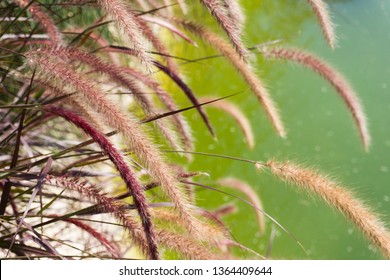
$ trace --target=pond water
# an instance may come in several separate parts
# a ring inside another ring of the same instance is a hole
[[[188,82],[199,96],[223,96],[241,91],[245,92],[229,99],[240,107],[251,122],[255,136],[256,145],[253,150],[249,149],[238,126],[230,116],[214,108],[206,108],[217,134],[217,141],[210,136],[195,112],[186,113],[195,134],[197,151],[220,154],[262,161],[273,159],[293,160],[331,175],[382,214],[385,221],[390,222],[390,57],[388,52],[390,45],[390,1],[343,0],[337,1],[328,1],[337,29],[339,47],[333,51],[328,47],[309,5],[303,0],[242,1],[247,13],[246,38],[247,45],[251,46],[273,40],[282,40],[282,44],[294,46],[310,51],[325,59],[342,72],[357,92],[368,116],[373,143],[369,153],[365,152],[360,140],[357,129],[348,110],[332,87],[315,73],[290,63],[264,60],[260,54],[256,54],[258,74],[264,80],[278,105],[288,132],[287,140],[277,136],[263,110],[240,77],[224,59],[216,58],[181,66],[188,77]],[[267,219],[265,235],[259,235],[254,208],[239,200],[214,191],[197,188],[198,204],[211,210],[227,203],[234,203],[239,210],[224,219],[229,226],[236,240],[264,255],[268,252],[271,259],[375,259],[382,258],[380,254],[362,235],[357,228],[339,213],[318,199],[314,199],[281,182],[266,171],[257,172],[253,165],[237,161],[213,157],[195,156],[188,169],[207,172],[211,176],[198,179],[202,183],[241,197],[246,197],[237,191],[219,186],[215,183],[220,178],[235,177],[245,181],[255,189],[263,202],[264,210],[288,230],[291,236]],[[197,58],[217,54],[213,49],[200,43],[199,49],[188,46],[177,47],[177,54],[187,58]],[[202,9],[195,9],[192,14],[211,24],[212,20]],[[295,236],[307,251],[301,248],[291,235]],[[186,100],[182,98],[182,106],[187,105]],[[245,257],[245,252],[237,252]]]

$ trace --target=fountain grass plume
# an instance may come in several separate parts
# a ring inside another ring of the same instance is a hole
[[[52,43],[56,45],[62,45],[63,43],[62,35],[58,28],[57,27],[53,19],[46,13],[42,10],[40,5],[39,4],[29,0],[14,0],[14,2],[18,4],[20,7],[25,8],[27,7],[27,9],[36,20],[40,23],[47,33]]]
[[[208,118],[204,111],[200,105],[196,96],[191,89],[176,72],[168,67],[157,61],[153,61],[153,65],[158,69],[165,73],[168,77],[172,79],[172,81],[176,83],[179,88],[184,92],[187,97],[191,102],[199,113],[206,126],[210,133],[213,137],[215,136],[214,131]],[[133,50],[128,48],[124,47],[111,46],[107,51],[122,53],[130,55],[134,55]]]
[[[180,8],[184,14],[187,14],[188,12],[188,8],[186,3],[185,1],[187,0],[179,0],[177,1],[180,7]]]
[[[212,219],[208,219],[208,222],[202,220],[202,225],[208,234],[208,235],[201,236],[197,239],[200,241],[212,244],[213,243],[217,243],[219,239],[227,238],[230,236],[227,232],[226,228],[217,223],[213,219],[211,223],[209,221]],[[175,226],[182,229],[186,228],[183,224],[179,214],[172,211],[166,210],[162,208],[158,209],[153,209],[152,211],[155,223],[156,222],[168,223],[172,225],[170,226]],[[198,208],[198,212],[201,212],[202,215],[205,216],[202,210]]]
[[[141,17],[136,17],[135,20],[136,18],[138,24],[141,28],[142,33],[152,44],[157,51],[161,54],[162,54],[162,58],[167,62],[167,65],[171,71],[175,72],[178,76],[179,75],[179,71],[178,66],[175,62],[169,55],[169,53],[166,47],[163,43],[159,38],[160,37],[156,36],[145,20]]]
[[[147,69],[151,69],[151,64],[152,60],[147,51],[147,44],[145,39],[143,36],[142,28],[139,24],[136,14],[130,8],[125,1],[121,0],[97,0],[97,2],[109,15],[118,25],[122,30],[128,40],[127,40],[133,48],[136,55],[145,65]]]
[[[58,61],[55,63],[45,56],[41,56],[39,52],[34,50],[26,53],[27,61],[30,65],[39,67],[43,73],[50,77],[54,77],[75,88],[80,93],[75,96],[79,101],[89,105],[94,110],[99,113],[103,121],[108,125],[122,133],[127,142],[152,176],[159,182],[163,190],[176,206],[187,226],[187,229],[197,235],[201,233],[201,229],[192,214],[192,210],[182,189],[180,184],[169,166],[164,160],[160,152],[142,130],[141,124],[119,110],[117,105],[106,99],[103,93],[95,87],[91,81],[69,68],[69,65]]]
[[[223,217],[231,214],[237,212],[237,206],[234,204],[225,204],[212,211],[212,214],[218,218],[219,219]]]
[[[214,102],[207,105],[223,110],[229,114],[236,120],[244,134],[248,145],[250,149],[253,149],[255,144],[254,136],[252,130],[251,125],[248,119],[240,109],[240,108],[233,103],[226,100],[219,100],[218,102]],[[198,100],[202,103],[209,102],[213,100],[215,100],[215,98],[211,97],[203,97]]]
[[[240,58],[247,62],[248,58],[248,52],[241,39],[242,26],[236,22],[235,17],[231,18],[232,15],[230,14],[231,10],[227,9],[229,6],[222,3],[218,0],[201,0],[201,2],[210,12],[224,30],[228,36],[238,54],[239,54]],[[237,16],[237,11],[233,11]]]
[[[157,237],[160,242],[165,247],[169,249],[174,250],[180,253],[184,257],[188,259],[195,260],[214,260],[222,258],[210,251],[203,245],[199,243],[195,239],[191,238],[191,237],[165,230],[159,230],[157,233]]]
[[[157,96],[167,109],[171,111],[177,111],[178,108],[175,102],[169,93],[164,90],[157,81],[147,75],[136,69],[127,67],[121,67],[122,71],[132,76],[140,81],[145,85],[156,92]],[[194,147],[192,133],[188,123],[182,114],[175,114],[169,117],[172,118],[174,124],[180,136],[185,147],[187,151],[192,151]]]
[[[52,58],[61,58],[66,61],[77,60],[87,65],[98,72],[103,73],[107,75],[114,81],[130,90],[133,95],[145,111],[148,113],[152,111],[153,106],[147,96],[143,94],[142,90],[140,89],[135,80],[129,78],[123,74],[120,67],[113,64],[107,62],[93,54],[85,52],[79,48],[53,48],[49,47],[41,47],[39,50],[40,53]]]
[[[261,81],[255,74],[249,64],[243,61],[230,45],[224,40],[216,34],[202,26],[199,25],[193,22],[176,19],[183,27],[195,34],[215,48],[235,67],[237,71],[244,79],[254,93],[268,115],[275,129],[280,136],[284,138],[286,136],[286,132],[277,108],[270,96],[266,88]]]
[[[339,183],[315,171],[304,168],[294,163],[288,162],[269,161],[266,165],[270,168],[273,174],[279,178],[291,184],[299,187],[310,194],[315,194],[332,206],[336,208],[354,223],[366,236],[370,240],[380,249],[385,257],[390,259],[390,234],[388,230],[375,212],[374,212],[359,199],[357,199],[353,193],[340,185]]]
[[[264,209],[261,201],[258,195],[250,185],[243,181],[235,178],[229,177],[231,178],[224,178],[219,180],[218,183],[223,186],[233,188],[240,191],[241,192],[247,196],[250,202],[254,205],[255,209],[259,209],[263,210]],[[256,210],[256,214],[260,232],[260,234],[264,234],[265,232],[265,218],[264,213],[261,212]]]
[[[344,76],[328,63],[312,54],[307,52],[291,48],[280,47],[270,48],[265,47],[260,49],[266,58],[271,58],[282,59],[295,62],[308,68],[314,71],[320,75],[332,85],[344,101],[349,109],[358,128],[362,142],[367,152],[370,146],[371,140],[370,134],[368,128],[367,119],[360,101],[357,95]]]
[[[107,40],[101,35],[95,31],[91,31],[86,34],[87,38],[89,38],[95,42],[97,46],[101,49],[108,48],[111,43]],[[120,59],[117,53],[108,52],[107,54],[110,58],[110,62],[114,64],[115,65],[120,65]],[[80,34],[84,34],[86,30],[85,28],[71,28],[65,31],[67,32]]]
[[[308,1],[317,17],[317,19],[322,29],[326,39],[331,48],[333,49],[335,48],[337,43],[337,39],[335,34],[334,25],[331,19],[328,6],[327,3],[322,0],[308,0]]]
[[[159,257],[154,228],[151,218],[149,207],[142,186],[121,154],[114,146],[105,135],[93,127],[80,116],[68,110],[52,106],[47,106],[45,110],[56,115],[61,117],[75,125],[81,129],[97,143],[103,151],[107,155],[118,171],[126,185],[127,189],[132,193],[133,199],[141,220],[145,233],[148,244],[148,255],[150,259],[158,259]]]
[[[124,207],[126,204],[111,197],[99,190],[96,186],[89,184],[85,182],[81,182],[77,179],[71,179],[63,177],[58,177],[47,175],[45,179],[45,182],[54,186],[63,188],[74,191],[98,204],[99,208],[113,215],[124,227],[130,234],[134,242],[141,250],[145,255],[148,255],[149,250],[147,242],[146,243],[144,232],[140,230],[141,226],[139,224],[134,218],[133,216],[126,212]]]
[[[167,19],[153,15],[154,16],[147,14],[143,14],[142,17],[145,21],[159,25],[167,29],[173,33],[177,35],[189,43],[195,46],[196,46],[196,43],[188,36],[169,21]]]
[[[240,3],[239,4],[239,0],[221,0],[222,4],[225,8],[227,12],[227,14],[229,18],[236,27],[239,34],[241,34],[245,23],[245,16]]]
[[[150,1],[140,0],[136,0],[137,4],[139,5],[142,10],[149,10],[150,8],[149,4],[148,2]]]
[[[174,81],[186,95],[195,107],[197,111],[198,111],[206,126],[212,136],[215,137],[215,133],[213,128],[206,113],[204,111],[197,98],[190,87],[184,82],[180,76],[169,68],[156,61],[152,62],[156,67],[162,71]]]
[[[120,253],[117,247],[111,242],[102,234],[86,223],[77,219],[71,218],[65,218],[67,219],[62,219],[62,221],[72,224],[81,229],[89,234],[101,243],[111,255],[115,258],[120,258]]]
[[[49,56],[56,57],[63,57],[66,59],[76,59],[86,64],[96,70],[109,76],[114,81],[125,88],[129,89],[144,111],[148,116],[156,114],[154,106],[148,96],[143,93],[136,80],[129,78],[129,76],[123,74],[122,68],[111,63],[109,63],[92,54],[85,52],[78,48],[52,48],[42,47],[39,51]],[[175,135],[167,124],[165,124],[165,120],[156,120],[155,122],[157,126],[166,138],[172,147],[175,148],[180,149],[181,147],[178,142]]]

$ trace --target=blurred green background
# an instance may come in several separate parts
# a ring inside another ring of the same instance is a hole
[[[339,180],[381,214],[386,222],[390,222],[390,131],[389,127],[390,97],[390,2],[386,0],[352,0],[328,1],[337,29],[339,47],[333,51],[327,45],[313,13],[306,0],[241,0],[247,15],[245,38],[248,46],[280,39],[282,43],[310,51],[324,58],[342,72],[357,91],[368,115],[373,142],[370,152],[366,154],[360,141],[357,129],[348,110],[336,92],[318,75],[291,63],[264,60],[260,54],[256,54],[258,73],[266,83],[279,107],[289,135],[284,141],[277,136],[259,103],[233,68],[221,57],[183,65],[189,84],[199,96],[206,95],[225,96],[245,89],[244,93],[229,99],[242,109],[249,118],[255,133],[256,147],[251,151],[247,146],[239,128],[231,117],[214,108],[206,108],[217,134],[217,141],[213,140],[196,113],[186,112],[196,137],[196,151],[221,154],[263,161],[274,158],[293,160],[310,167],[315,167]],[[214,157],[194,156],[194,160],[188,169],[208,172],[211,177],[198,180],[203,183],[240,196],[245,195],[214,184],[218,179],[232,176],[245,181],[256,189],[264,205],[264,210],[278,221],[300,241],[307,251],[307,255],[299,246],[294,239],[267,220],[267,230],[263,236],[259,236],[255,213],[251,207],[236,199],[210,190],[198,189],[198,204],[208,209],[214,209],[225,203],[234,202],[240,210],[225,219],[236,240],[264,255],[269,250],[272,227],[276,230],[269,257],[279,259],[381,259],[381,255],[346,218],[318,199],[314,199],[286,185],[266,172],[257,172],[253,165]],[[198,49],[187,45],[177,45],[176,54],[188,58],[198,58],[218,53],[210,47],[201,43]],[[217,31],[217,26],[205,10],[198,7],[191,12],[193,17],[211,25]],[[181,105],[189,105],[183,97]],[[245,252],[237,252],[245,258]]]

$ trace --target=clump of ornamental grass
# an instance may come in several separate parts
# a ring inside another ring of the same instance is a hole
[[[37,67],[39,66],[45,75],[52,75],[56,78],[71,85],[76,90],[80,92],[80,96],[75,95],[76,102],[87,103],[90,108],[103,116],[102,121],[106,124],[116,129],[122,134],[130,147],[140,159],[152,176],[157,179],[166,193],[174,202],[187,224],[189,230],[196,232],[201,229],[196,227],[196,220],[192,218],[191,211],[182,192],[178,186],[179,182],[175,178],[170,168],[164,161],[161,154],[145,134],[140,126],[136,121],[119,110],[111,101],[104,97],[104,94],[95,87],[91,81],[73,72],[71,72],[68,65],[64,63],[53,63],[49,58],[41,56],[38,52],[28,52],[27,56],[31,63]]]
[[[305,51],[291,48],[272,47],[247,48],[244,39],[245,14],[238,0],[177,1],[175,6],[169,1],[60,1],[58,5],[44,1],[7,0],[0,3],[0,81],[0,180],[1,258],[28,259],[123,259],[127,258],[162,259],[174,255],[184,259],[206,259],[265,258],[259,248],[247,248],[245,240],[237,240],[228,221],[241,211],[235,200],[222,205],[199,206],[198,193],[221,194],[252,206],[257,216],[258,232],[267,237],[268,222],[292,238],[300,247],[304,247],[295,236],[264,209],[258,194],[243,178],[217,178],[195,175],[204,174],[201,170],[187,170],[193,156],[214,157],[250,163],[262,170],[268,170],[279,179],[322,199],[347,217],[386,257],[390,259],[390,234],[380,216],[347,188],[317,171],[289,162],[268,161],[260,162],[229,156],[198,152],[190,121],[184,113],[192,110],[199,114],[210,135],[214,136],[213,120],[208,117],[205,107],[214,107],[233,117],[241,129],[250,150],[261,143],[256,140],[247,113],[225,92],[202,97],[193,88],[190,77],[186,77],[180,62],[193,63],[198,61],[176,56],[171,45],[184,45],[192,48],[207,43],[232,65],[259,101],[279,136],[286,137],[286,129],[275,101],[256,71],[251,50],[260,51],[265,57],[289,60],[302,65],[319,74],[333,86],[350,111],[359,131],[364,147],[368,150],[370,139],[365,112],[357,95],[345,78],[328,63]],[[308,0],[330,46],[334,49],[336,38],[328,7],[324,1]],[[194,8],[208,11],[218,25],[219,33],[190,16]],[[210,180],[218,185],[235,189],[241,194],[237,196],[208,184]],[[177,96],[182,91],[190,105],[183,105]],[[173,90],[166,85],[171,82],[177,86]],[[213,82],[212,77],[205,77],[205,83]],[[188,157],[175,157],[174,152]],[[256,219],[249,219],[248,223],[256,223]],[[273,240],[273,230],[268,239]]]

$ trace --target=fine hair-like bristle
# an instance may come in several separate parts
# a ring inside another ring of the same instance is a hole
[[[383,253],[386,258],[390,259],[390,234],[383,223],[374,212],[361,201],[354,196],[352,192],[343,187],[338,183],[315,171],[304,168],[296,164],[288,162],[283,162],[271,161],[266,164],[276,176],[289,183],[299,186],[310,194],[315,194],[332,206],[336,208],[354,223]]]
[[[328,6],[323,0],[308,0],[308,1],[316,15],[318,21],[322,29],[326,39],[331,48],[333,49],[336,47],[337,39],[335,34],[334,25],[331,19]]]
[[[278,134],[282,137],[286,137],[286,132],[277,108],[270,96],[266,88],[250,67],[250,65],[244,62],[226,41],[221,38],[216,34],[197,24],[189,21],[175,20],[184,25],[182,26],[195,34],[215,48],[235,67],[238,72],[245,80],[264,108]]]
[[[357,95],[344,76],[323,60],[310,53],[292,48],[276,47],[278,48],[263,48],[262,50],[263,54],[267,57],[281,59],[296,62],[316,72],[329,82],[334,87],[346,104],[350,111],[355,121],[359,131],[362,142],[367,152],[369,150],[371,139],[368,128],[367,119],[360,101]]]

